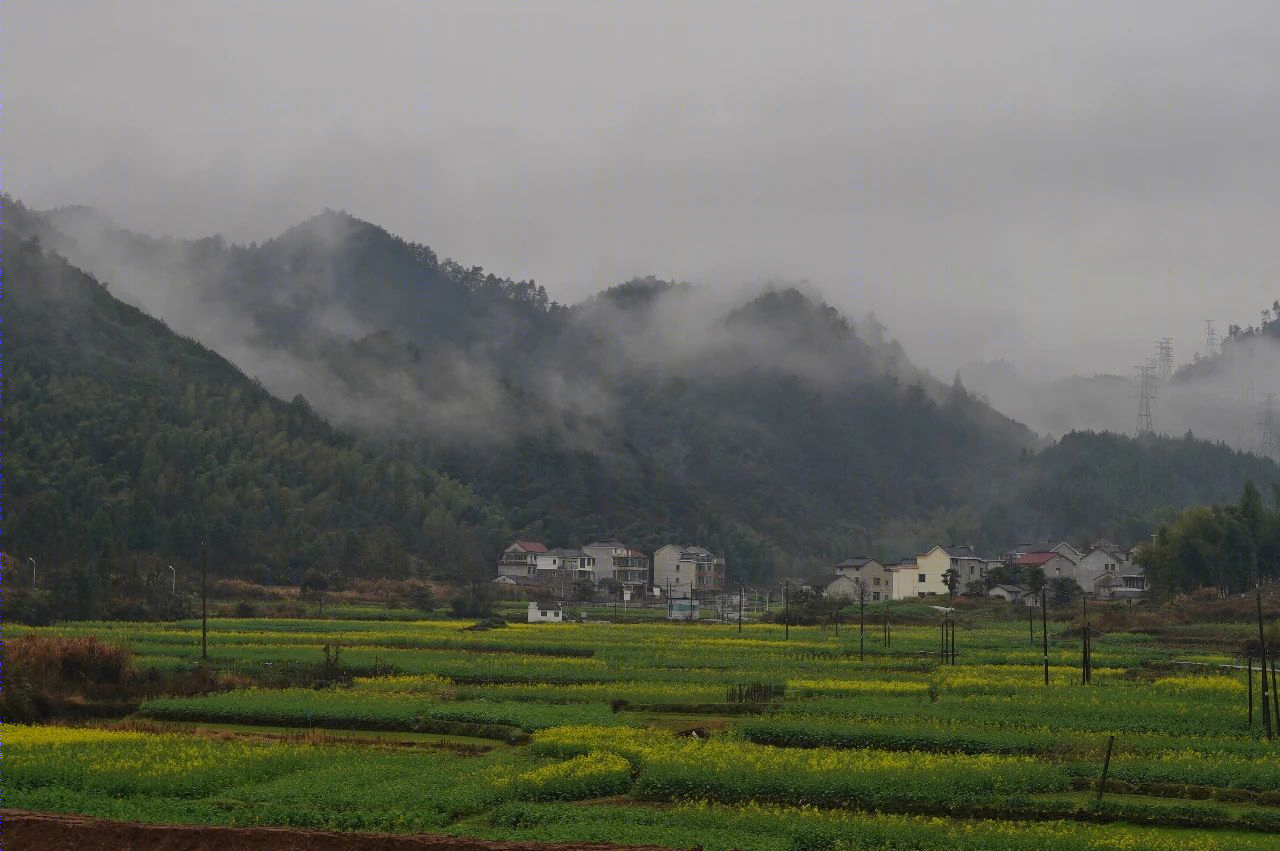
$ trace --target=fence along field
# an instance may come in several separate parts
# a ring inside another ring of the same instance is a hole
[[[1041,651],[1029,643],[1026,622],[977,619],[958,628],[956,665],[939,665],[937,627],[896,625],[890,651],[868,629],[866,657],[859,662],[857,629],[834,631],[752,624],[744,628],[663,623],[524,625],[476,632],[468,621],[212,620],[209,663],[242,688],[190,696],[162,696],[141,702],[133,719],[81,728],[6,725],[6,806],[140,821],[271,825],[551,840],[595,840],[709,848],[1082,848],[1280,848],[1280,748],[1262,738],[1259,716],[1249,725],[1244,676],[1227,655],[1200,647],[1158,645],[1146,634],[1115,632],[1093,640],[1091,685],[1080,685],[1080,643],[1066,623],[1051,624],[1050,686],[1044,687]],[[85,623],[45,629],[11,628],[6,635],[92,636],[130,646],[141,669],[187,669],[199,660],[199,624]],[[342,676],[336,685],[273,687],[318,661],[323,645],[338,649]],[[1104,750],[1109,736],[1116,736],[1105,796],[1096,795]],[[1175,661],[1202,661],[1203,669],[1167,665]],[[382,743],[362,743],[368,731],[380,731]]]

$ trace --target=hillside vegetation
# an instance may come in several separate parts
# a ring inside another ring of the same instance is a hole
[[[205,537],[227,570],[252,578],[297,578],[310,566],[355,575],[482,575],[511,533],[570,547],[613,535],[650,550],[670,541],[699,542],[725,554],[736,576],[762,577],[860,553],[892,559],[941,541],[994,549],[1032,538],[1141,540],[1184,507],[1234,499],[1247,480],[1266,490],[1280,478],[1276,463],[1200,440],[1071,433],[1051,445],[954,383],[946,386],[917,368],[873,316],[854,323],[811,294],[787,287],[734,297],[708,289],[639,278],[569,309],[550,302],[543,288],[463,266],[343,213],[327,212],[260,246],[159,240],[121,230],[82,208],[39,214],[5,198],[10,254],[11,316],[32,330],[9,347],[11,552],[64,559],[140,553],[191,560]],[[121,303],[73,263],[164,320]]]

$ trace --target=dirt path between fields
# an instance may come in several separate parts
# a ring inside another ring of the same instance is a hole
[[[336,832],[260,827],[234,827],[142,824],[110,821],[80,816],[0,809],[0,836],[5,851],[200,851],[617,851],[624,848],[630,851],[666,851],[652,846],[621,846],[597,843],[546,844],[531,842],[503,842],[430,835],[398,835]]]

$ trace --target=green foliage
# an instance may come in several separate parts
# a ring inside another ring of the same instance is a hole
[[[1193,508],[1182,513],[1168,526],[1161,527],[1154,541],[1140,549],[1137,559],[1155,593],[1162,596],[1212,586],[1227,594],[1249,590],[1258,580],[1280,578],[1280,497],[1272,507],[1265,506],[1256,487],[1247,482],[1237,504],[1231,505]]]
[[[45,586],[63,590],[53,604],[60,617],[91,617],[101,612],[105,593],[144,597],[148,564],[175,562],[184,577],[198,569],[202,540],[209,545],[211,573],[269,581],[298,581],[308,569],[366,576],[481,575],[508,536],[503,516],[465,487],[412,459],[391,460],[330,427],[301,400],[279,402],[217,355],[110,296],[104,287],[31,241],[21,242],[5,231],[7,277],[20,283],[6,293],[7,316],[27,330],[7,341],[4,386],[9,443],[6,454],[6,552],[37,557]]]

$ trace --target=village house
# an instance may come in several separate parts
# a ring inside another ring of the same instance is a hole
[[[501,575],[492,580],[493,584],[506,589],[514,589],[519,588],[531,590],[537,590],[542,588],[542,584],[536,576],[519,576]]]
[[[917,558],[913,556],[884,566],[890,577],[889,582],[890,595],[887,599],[905,599],[916,596],[914,592],[915,586],[918,580]]]
[[[990,597],[1000,599],[1010,602],[1018,603],[1025,602],[1031,593],[1029,589],[1024,588],[1020,586],[1003,584],[997,584],[991,588],[987,595]]]
[[[1039,543],[1020,544],[1004,556],[1004,560],[1013,561],[1025,554],[1050,552],[1058,554],[1074,564],[1079,564],[1084,557],[1082,553],[1066,541],[1061,541],[1055,544],[1051,538]]]
[[[891,588],[892,572],[877,560],[866,557],[857,557],[843,561],[835,567],[834,576],[827,584],[824,592],[827,597],[842,598],[857,601],[861,593],[866,602],[872,602],[890,598]]]
[[[560,548],[556,548],[537,555],[536,574],[544,583],[564,589],[580,583],[594,584],[596,580],[595,567],[595,560],[581,550]]]
[[[528,604],[528,623],[543,622],[563,622],[563,610],[560,603],[535,601]]]
[[[1123,586],[1120,575],[1131,572],[1128,552],[1105,539],[1095,543],[1090,551],[1079,563],[1079,583],[1087,592],[1100,597],[1110,597],[1114,588]]]
[[[935,546],[925,554],[917,556],[913,562],[906,560],[892,568],[892,584],[893,600],[947,594],[949,590],[946,579],[948,571],[955,569],[958,581],[956,589],[957,593],[962,592],[968,583],[983,580],[988,569],[996,562],[978,555],[971,546]]]
[[[725,587],[725,562],[723,558],[715,555],[704,547],[667,544],[655,552],[653,558],[653,585],[660,594],[676,597],[688,597],[722,592]]]
[[[1039,569],[1043,571],[1046,580],[1052,580],[1059,577],[1066,577],[1079,583],[1079,566],[1068,558],[1055,551],[1025,553],[1014,559],[1013,563],[1016,567]]]
[[[540,555],[545,555],[548,551],[544,545],[536,541],[524,540],[519,540],[506,548],[500,557],[497,566],[498,577],[537,577],[537,560]]]
[[[593,542],[582,548],[584,552],[593,559],[597,580],[607,578],[614,579],[635,594],[642,594],[644,588],[650,584],[650,567],[649,558],[644,553],[615,540]]]

